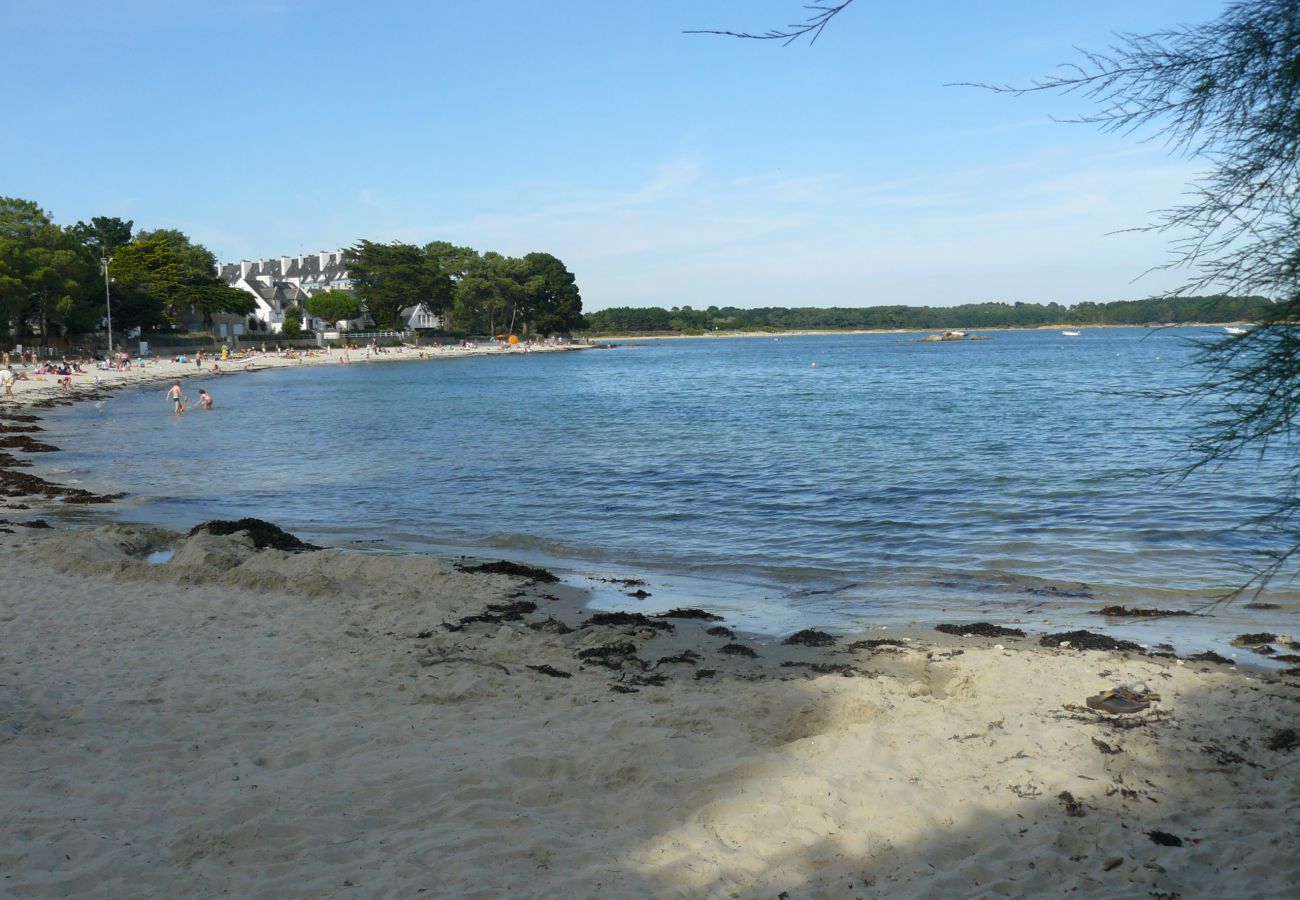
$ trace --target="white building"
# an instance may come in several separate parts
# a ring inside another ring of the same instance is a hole
[[[276,333],[282,330],[285,311],[292,306],[304,307],[307,298],[326,291],[349,291],[352,285],[344,260],[344,250],[307,255],[287,256],[257,261],[244,261],[219,265],[217,274],[228,284],[251,294],[257,305],[252,317],[261,323],[261,330]],[[308,315],[303,308],[302,327],[315,331],[335,327],[335,323],[329,323]],[[349,328],[364,328],[364,319],[348,323]]]

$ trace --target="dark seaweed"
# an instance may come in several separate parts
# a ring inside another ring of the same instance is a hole
[[[543,583],[554,583],[560,580],[557,576],[545,569],[516,563],[504,560],[469,566],[465,565],[457,565],[458,570],[466,573],[501,574],[530,579]]]
[[[814,647],[821,647],[833,645],[836,641],[836,637],[826,632],[813,629],[804,629],[789,636],[782,643],[786,645],[800,645]]]
[[[572,678],[572,673],[557,669],[549,665],[544,664],[542,665],[528,665],[527,668],[551,677],[562,678]]]
[[[1156,830],[1156,831],[1145,832],[1150,838],[1153,843],[1163,846],[1175,847],[1179,847],[1183,846],[1183,840],[1175,835],[1165,832]]]
[[[1265,743],[1266,748],[1275,752],[1282,752],[1294,749],[1300,745],[1300,734],[1293,728],[1277,729]]]
[[[707,621],[722,621],[724,617],[696,608],[675,608],[666,612],[657,614],[653,617],[660,618],[695,619]]]
[[[944,633],[958,636],[1001,637],[1025,637],[1025,632],[1019,629],[1002,627],[985,622],[980,622],[962,625],[942,624],[935,626],[935,630]]]
[[[641,613],[615,612],[601,612],[592,614],[591,618],[581,627],[600,626],[631,627],[642,627],[667,631],[675,631],[675,626],[670,623],[656,621]]]
[[[1192,616],[1192,612],[1181,610],[1172,610],[1152,609],[1136,607],[1125,607],[1121,605],[1113,605],[1094,612],[1094,614],[1109,617],[1153,617]]]
[[[736,655],[755,659],[758,655],[754,650],[744,645],[737,643],[730,643],[720,648],[719,652],[731,655]]]
[[[817,674],[836,674],[845,677],[855,677],[866,673],[850,665],[813,662],[793,661],[786,661],[781,663],[781,667],[790,668],[805,668]]]
[[[729,638],[735,638],[735,632],[724,626],[714,626],[716,627],[709,628],[706,633],[711,636]]]
[[[1071,648],[1083,650],[1128,651],[1141,651],[1141,647],[1134,642],[1114,639],[1108,636],[1080,630],[1050,635],[1044,635],[1040,637],[1039,644],[1046,647],[1057,647],[1064,642],[1069,642]]]
[[[270,548],[290,552],[315,551],[323,548],[304,542],[274,524],[255,518],[244,518],[239,520],[214,520],[198,524],[187,533],[189,537],[203,532],[215,535],[227,535],[244,532],[249,535],[256,549]]]

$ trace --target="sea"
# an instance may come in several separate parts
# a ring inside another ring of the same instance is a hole
[[[53,515],[78,524],[116,518],[186,529],[209,518],[265,518],[308,540],[359,551],[502,557],[548,566],[591,591],[593,606],[652,612],[683,605],[719,611],[735,626],[773,636],[809,626],[847,632],[983,620],[1041,630],[1087,627],[1145,643],[1253,655],[1227,644],[1237,631],[1290,630],[1300,609],[1300,590],[1289,580],[1224,601],[1281,542],[1241,526],[1273,508],[1286,459],[1250,457],[1179,480],[1192,441],[1222,399],[1171,399],[1204,376],[1193,360],[1198,342],[1223,340],[1222,328],[1086,329],[1077,337],[1050,330],[975,332],[988,340],[926,343],[916,334],[866,334],[624,341],[606,349],[362,365],[291,368],[185,382],[192,401],[201,386],[215,396],[214,410],[174,416],[161,385],[50,413],[45,436],[63,450],[40,460],[57,480],[129,495],[110,508],[59,508]],[[1114,604],[1194,611],[1196,616],[1135,622],[1099,617],[1096,610]]]

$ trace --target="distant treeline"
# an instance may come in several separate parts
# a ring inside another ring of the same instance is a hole
[[[946,307],[881,306],[861,308],[791,308],[775,307],[752,309],[713,306],[697,311],[688,306],[671,308],[613,308],[587,314],[586,321],[589,331],[611,333],[677,332],[688,333],[736,330],[853,330],[898,329],[916,330],[1083,325],[1162,325],[1196,322],[1254,321],[1263,317],[1274,304],[1264,297],[1218,295],[1199,297],[1157,298],[1103,303],[1083,302],[1075,305],[993,302]]]

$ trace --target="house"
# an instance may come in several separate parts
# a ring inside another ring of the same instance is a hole
[[[352,284],[346,267],[344,250],[306,255],[288,256],[256,261],[244,261],[218,265],[216,274],[228,284],[252,295],[257,305],[247,324],[261,331],[276,333],[282,330],[285,312],[294,305],[302,308],[302,327],[315,331],[335,326],[305,312],[305,301],[311,296],[328,291],[350,291]],[[365,319],[347,323],[351,329],[364,327]]]
[[[444,327],[444,321],[442,317],[432,312],[426,304],[422,302],[416,305],[402,308],[399,313],[405,329],[416,332],[440,329]]]

